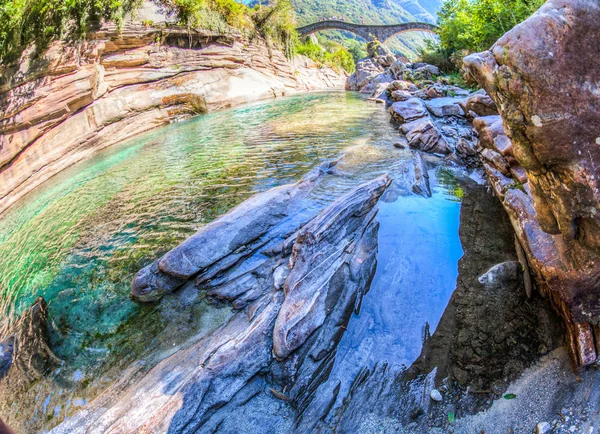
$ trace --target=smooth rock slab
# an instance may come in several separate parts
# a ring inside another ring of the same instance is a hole
[[[337,347],[352,313],[356,311],[374,276],[378,242],[377,202],[391,182],[390,177],[382,176],[357,188],[330,205],[295,233],[282,239],[280,223],[269,220],[272,230],[269,239],[281,240],[278,245],[268,247],[268,254],[258,248],[248,256],[239,257],[237,249],[217,261],[230,267],[215,276],[216,284],[191,278],[184,285],[194,285],[223,300],[240,300],[238,290],[245,287],[255,298],[242,306],[227,323],[188,347],[166,358],[145,374],[140,374],[141,366],[133,366],[128,374],[78,413],[54,429],[53,433],[121,433],[158,432],[181,433],[214,432],[225,421],[238,416],[241,408],[254,399],[275,399],[292,404],[302,415],[314,396],[313,392],[326,382],[323,376],[333,361]],[[264,208],[264,202],[255,196],[238,207],[259,219],[262,213],[255,214],[253,207]],[[266,197],[278,197],[279,188],[266,193]],[[306,179],[287,188],[294,192]],[[266,398],[261,392],[268,387],[271,391]],[[288,214],[281,213],[279,218],[285,221]],[[321,177],[313,172],[313,180]],[[279,384],[268,383],[274,378]]]
[[[213,266],[212,275],[228,269],[240,259],[250,255],[257,249],[267,244],[270,239],[269,231],[300,211],[295,205],[311,191],[334,163],[326,163],[312,171],[296,184],[281,186],[256,195],[245,201],[224,215],[205,226],[194,235],[153,263],[138,272],[132,282],[131,298],[138,303],[159,301],[167,293],[172,292],[188,280]],[[281,234],[275,233],[270,238]]]

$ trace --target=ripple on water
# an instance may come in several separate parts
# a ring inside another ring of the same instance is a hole
[[[59,174],[0,217],[0,319],[0,332],[40,294],[49,302],[51,347],[66,363],[31,396],[23,396],[19,403],[23,409],[38,408],[35,418],[50,417],[52,425],[109,384],[133,361],[172,352],[186,341],[221,324],[231,315],[230,309],[213,307],[201,302],[183,304],[175,299],[158,305],[141,308],[129,300],[130,283],[135,272],[214,219],[253,194],[297,179],[321,161],[337,158],[345,151],[334,173],[328,177],[311,193],[309,207],[320,208],[361,182],[389,172],[393,177],[402,171],[411,152],[391,147],[397,136],[382,106],[366,104],[362,98],[352,93],[322,93],[288,98],[211,114],[161,128],[112,147]],[[458,220],[458,204],[444,200],[455,187],[436,183],[434,201],[416,198],[404,190],[382,205],[381,224],[380,268],[361,316],[379,327],[398,327],[383,317],[378,317],[367,304],[401,296],[403,281],[409,282],[410,266],[405,277],[394,280],[393,294],[381,292],[394,276],[385,274],[397,264],[403,264],[411,254],[410,243],[438,241],[454,231],[454,243],[459,241],[453,224],[421,234],[406,221],[421,209],[432,213],[433,223]],[[453,243],[453,255],[446,259],[439,305],[452,291],[458,251]],[[348,331],[364,346],[388,345],[373,331]],[[415,348],[414,339],[400,352],[403,343],[391,343],[395,353],[409,361]],[[424,292],[440,282],[410,281]],[[425,261],[436,252],[423,250],[412,261]],[[428,313],[424,314],[404,328],[419,327]],[[66,391],[58,395],[56,383]],[[366,327],[362,321],[352,321],[359,327]],[[342,353],[347,355],[349,347],[341,347]],[[421,208],[421,203],[430,203],[430,208]],[[0,399],[0,408],[10,407]],[[438,207],[439,201],[451,204]]]

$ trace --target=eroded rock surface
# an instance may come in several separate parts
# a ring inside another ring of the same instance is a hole
[[[143,132],[182,117],[300,91],[314,89],[343,88],[346,77],[300,56],[290,62],[279,50],[271,49],[259,39],[250,42],[235,34],[226,36],[207,32],[202,33],[175,27],[166,29],[129,23],[122,29],[110,25],[89,35],[86,41],[73,45],[55,43],[37,58],[31,50],[24,53],[17,66],[3,68],[0,78],[0,212],[53,175],[96,151]]]
[[[48,308],[44,299],[40,296],[35,302],[8,330],[0,342],[0,385],[5,396],[17,396],[19,390],[28,387],[34,382],[42,377],[51,368],[58,367],[61,363],[52,352],[49,346],[47,325],[48,315]]]
[[[155,269],[145,269],[134,281],[133,292],[140,297],[140,281],[151,282],[149,294],[155,291],[164,296],[164,288],[155,284],[171,281],[169,276],[175,276],[179,285],[211,293],[213,298],[227,301],[244,299],[244,303],[233,306],[239,310],[228,323],[193,345],[165,359],[136,382],[127,376],[80,412],[53,430],[57,433],[144,432],[170,432],[175,433],[212,432],[232,418],[237,418],[249,408],[265,400],[293,406],[300,415],[309,410],[314,391],[323,383],[334,359],[337,345],[353,312],[358,310],[375,272],[377,249],[377,202],[391,182],[389,177],[383,176],[362,185],[336,201],[315,216],[293,220],[294,204],[315,185],[329,166],[328,164],[310,173],[299,183],[274,189],[249,199],[157,261]],[[295,422],[298,429],[308,432],[304,422],[301,417]],[[243,288],[247,291],[242,296],[230,288]],[[216,236],[223,238],[217,244],[209,242]],[[260,429],[268,430],[273,427],[260,425]],[[166,266],[162,270],[160,264],[166,258]],[[254,246],[247,251],[239,246]],[[264,424],[278,423],[266,419]],[[264,393],[267,387],[270,391],[267,398]]]
[[[486,169],[512,220],[539,287],[551,297],[567,323],[577,365],[588,365],[597,359],[597,351],[592,342],[593,326],[600,321],[599,296],[600,262],[600,215],[596,212],[600,205],[600,138],[599,94],[596,87],[600,79],[600,58],[598,38],[599,3],[592,0],[577,0],[570,2],[550,0],[537,13],[502,37],[489,51],[468,56],[464,62],[468,71],[494,100],[502,117],[503,132],[499,133],[499,124],[479,127],[481,137],[488,130],[491,144]]]

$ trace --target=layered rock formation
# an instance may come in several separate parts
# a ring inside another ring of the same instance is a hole
[[[270,48],[261,40],[249,42],[236,35],[225,36],[209,33],[192,32],[176,28],[161,29],[129,24],[122,30],[107,26],[77,45],[56,43],[38,57],[31,51],[26,52],[17,66],[4,68],[0,82],[0,212],[57,172],[101,149],[147,130],[181,117],[299,91],[342,87],[346,77],[300,56],[289,62],[281,52]]]
[[[0,385],[5,396],[17,396],[18,392],[40,379],[50,368],[59,366],[61,361],[57,359],[48,346],[48,332],[47,328],[48,308],[44,299],[40,296],[35,302],[9,329],[6,336],[0,343]]]
[[[489,178],[509,215],[527,260],[526,266],[530,268],[541,291],[549,295],[569,328],[569,342],[577,365],[587,365],[595,362],[600,351],[600,303],[600,216],[598,212],[600,204],[600,124],[598,83],[600,79],[600,61],[598,23],[600,19],[600,5],[594,0],[575,0],[569,2],[550,0],[537,13],[502,37],[489,51],[468,56],[464,61],[467,71],[488,93],[496,104],[502,117],[476,119],[475,124],[485,150],[482,154]]]
[[[299,416],[293,423],[300,432],[310,432],[318,417],[301,418],[303,414],[316,410],[310,404],[335,359],[337,345],[345,330],[352,312],[357,311],[375,273],[378,225],[376,204],[391,182],[390,177],[383,176],[360,186],[336,201],[315,216],[295,218],[297,214],[291,212],[306,193],[316,185],[330,165],[326,165],[312,172],[297,184],[277,188],[250,199],[203,229],[136,277],[132,289],[133,298],[141,302],[159,298],[165,292],[158,282],[170,282],[175,275],[181,288],[178,293],[208,294],[225,301],[233,301],[237,312],[230,321],[193,345],[165,359],[145,374],[139,383],[126,375],[115,385],[77,414],[53,430],[57,433],[98,432],[170,432],[175,433],[214,432],[233,420],[240,426],[245,409],[260,404],[260,399],[291,404]],[[254,420],[252,428],[276,431],[272,423],[281,424],[283,419],[270,420],[264,411],[255,416],[264,420]],[[217,247],[209,241],[217,232],[226,237]],[[268,386],[273,395],[266,399],[263,392]],[[252,247],[239,249],[239,244]]]

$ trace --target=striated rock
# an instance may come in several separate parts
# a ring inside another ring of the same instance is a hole
[[[440,95],[440,97],[436,97],[432,100],[426,101],[424,103],[430,113],[437,117],[458,116],[463,116],[463,111],[459,104],[465,100],[459,98],[445,97],[441,97],[444,95]]]
[[[373,78],[383,72],[383,68],[373,62],[370,58],[366,58],[357,63],[356,70],[348,79],[346,83],[346,89],[349,90],[358,91],[368,85]]]
[[[90,403],[81,411],[54,429],[53,433],[87,432],[98,433],[110,431],[126,433],[151,432],[216,432],[224,421],[242,419],[240,408],[276,400],[277,406],[290,404],[297,412],[296,426],[300,432],[308,432],[330,408],[310,404],[318,388],[319,403],[336,398],[340,386],[328,384],[323,374],[329,372],[337,347],[352,313],[358,310],[375,272],[378,223],[375,218],[377,201],[392,181],[386,175],[356,188],[330,205],[291,236],[284,235],[289,217],[284,211],[278,214],[280,230],[271,229],[270,236],[278,241],[251,256],[240,258],[235,247],[219,259],[230,267],[216,280],[234,282],[236,269],[240,277],[257,262],[272,275],[260,284],[259,294],[232,317],[230,321],[190,346],[171,355],[144,374],[124,375],[120,382]],[[254,224],[275,227],[265,216],[263,209],[282,210],[277,204],[286,190],[290,195],[319,174],[313,173],[297,184],[273,190],[250,199],[232,211],[244,210],[255,218]],[[212,257],[216,244],[199,243],[198,233],[182,245],[197,269],[196,259]],[[190,279],[184,285],[204,286],[212,283]],[[265,206],[264,196],[273,198],[272,206]],[[268,432],[276,430],[265,421],[264,429]],[[226,232],[214,232],[215,236],[230,237]],[[182,246],[173,250],[179,255]],[[278,289],[283,280],[283,291]],[[267,266],[271,260],[277,264]]]
[[[472,112],[479,116],[485,116],[496,115],[498,114],[498,110],[495,103],[489,95],[482,91],[483,92],[478,92],[468,97],[464,105],[466,113]]]
[[[446,155],[450,154],[452,151],[443,136],[430,119],[426,118],[422,118],[402,125],[401,130],[405,134],[411,148],[420,150],[424,152]]]
[[[374,207],[378,200],[392,180],[386,176],[362,186],[332,204],[299,232],[292,250],[290,262],[290,272],[284,286],[286,297],[275,324],[273,352],[276,358],[285,359],[296,349],[301,346],[312,333],[323,324],[328,313],[333,308],[328,303],[335,303],[344,291],[356,292],[353,287],[365,288],[373,277],[375,262],[374,248],[376,243],[369,234],[376,234],[377,224],[373,222],[376,211]]]
[[[413,121],[417,119],[422,118],[428,115],[427,109],[423,101],[417,98],[412,98],[408,100],[392,104],[389,110],[394,120],[403,123]]]
[[[592,333],[589,323],[596,324],[600,321],[599,290],[597,283],[600,278],[600,216],[596,211],[600,205],[600,151],[598,133],[600,129],[600,96],[596,89],[600,76],[597,24],[600,14],[600,5],[594,0],[575,0],[567,3],[556,0],[550,0],[531,17],[502,37],[489,51],[468,56],[464,61],[467,70],[489,94],[499,109],[507,136],[512,143],[514,157],[527,176],[527,189],[507,189],[501,185],[494,188],[504,196],[504,203],[510,215],[539,287],[549,295],[565,320],[569,331],[572,352],[579,366],[594,362],[596,350],[589,339]]]
[[[402,90],[395,90],[391,92],[391,96],[392,100],[397,102],[404,101],[408,100],[408,99],[412,98],[412,96],[408,91]]]
[[[135,302],[144,303],[158,301],[166,294],[174,291],[191,278],[198,276],[198,284],[228,269],[238,261],[253,254],[258,249],[263,248],[274,239],[286,237],[294,232],[303,222],[292,218],[300,213],[299,201],[309,193],[333,164],[326,163],[310,172],[298,183],[279,187],[253,196],[203,228],[180,245],[137,273],[132,284],[131,297]],[[245,288],[249,282],[238,279]]]
[[[110,145],[176,119],[196,113],[198,106],[213,110],[308,89],[341,88],[346,77],[300,56],[290,62],[278,50],[270,50],[264,41],[254,40],[251,44],[237,35],[225,36],[173,27],[167,30],[128,24],[122,29],[109,25],[88,36],[88,40],[71,45],[56,42],[39,55],[31,50],[25,51],[18,65],[3,68],[0,78],[0,213],[31,190],[63,169]]]
[[[419,152],[413,152],[414,157],[413,161],[414,173],[414,180],[412,188],[413,192],[422,196],[428,198],[432,196],[427,168],[427,167],[422,157]]]
[[[437,77],[440,73],[439,69],[433,65],[426,64],[415,69],[412,73],[412,79],[420,81],[425,80],[432,80]]]

